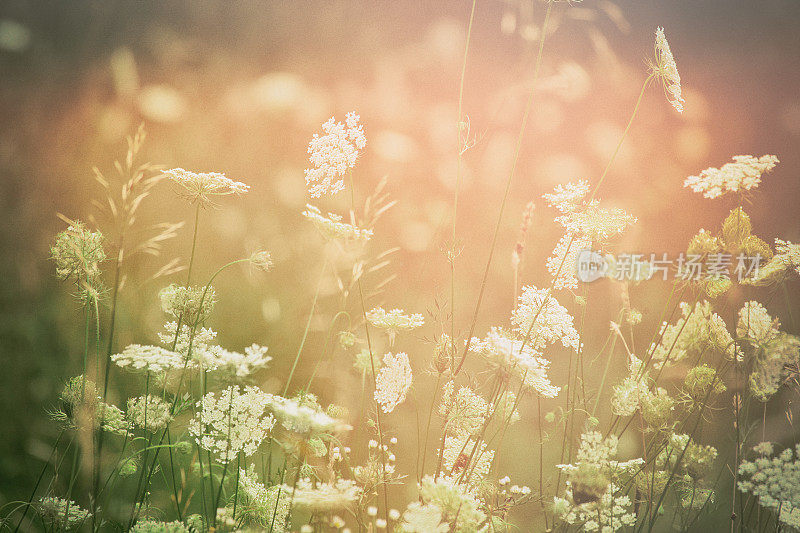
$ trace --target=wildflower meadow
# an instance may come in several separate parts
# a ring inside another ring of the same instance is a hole
[[[796,322],[800,261],[796,153],[798,112],[796,47],[788,111],[751,117],[714,103],[717,91],[703,89],[714,72],[723,81],[725,106],[745,76],[755,94],[782,82],[704,63],[680,37],[698,26],[692,3],[669,2],[652,12],[622,1],[464,0],[441,5],[451,16],[414,46],[362,47],[336,65],[360,83],[315,78],[316,93],[291,66],[316,61],[312,43],[292,51],[281,73],[246,83],[228,74],[261,68],[233,64],[236,52],[211,58],[164,26],[144,28],[129,44],[114,46],[84,87],[82,110],[46,141],[71,155],[46,159],[61,183],[24,205],[49,217],[30,261],[16,261],[36,322],[22,322],[27,306],[8,307],[9,341],[28,377],[6,379],[5,416],[19,453],[5,451],[0,519],[2,531],[261,532],[495,532],[800,531],[800,433],[792,423],[800,386],[800,332]],[[275,36],[293,28],[291,10],[322,10],[327,25],[360,16],[344,3],[207,5],[198,1],[180,18],[226,28],[247,27]],[[46,53],[18,10],[0,15],[0,51],[20,64]],[[719,114],[721,123],[786,132],[729,143],[726,129],[707,126]],[[106,139],[104,150],[69,134],[83,127]],[[516,68],[492,77],[473,74],[514,57]],[[0,141],[0,158],[13,160],[17,144]],[[563,154],[581,151],[586,137],[593,164]],[[360,65],[374,59],[375,79],[359,78]],[[40,391],[37,402],[22,401],[22,390]],[[690,13],[657,20],[664,8]]]

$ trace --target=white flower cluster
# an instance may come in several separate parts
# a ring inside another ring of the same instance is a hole
[[[389,338],[390,345],[393,345],[397,334],[402,331],[409,331],[421,327],[424,323],[424,316],[418,313],[407,315],[403,310],[398,308],[387,311],[381,307],[377,307],[367,312],[366,317],[368,322],[374,327],[385,330]]]
[[[442,455],[442,464],[445,475],[456,482],[472,487],[487,478],[495,455],[495,450],[487,450],[487,444],[482,439],[479,446],[468,434],[447,437]]]
[[[161,373],[170,370],[183,369],[187,364],[185,357],[179,353],[158,346],[148,345],[130,344],[121,353],[112,355],[111,359],[118,367],[134,370],[142,370],[154,373]]]
[[[236,513],[238,517],[252,524],[281,533],[287,531],[284,526],[290,511],[291,492],[286,492],[283,486],[279,485],[267,487],[257,479],[253,465],[249,470],[239,469],[239,487]]]
[[[681,82],[674,57],[665,36],[664,29],[660,27],[656,29],[655,48],[655,63],[652,67],[652,71],[662,82],[664,88],[668,95],[668,99],[673,107],[682,114],[685,101],[682,95]]]
[[[212,197],[236,194],[245,194],[249,189],[249,185],[229,179],[224,174],[215,172],[201,173],[189,171],[182,168],[174,168],[163,172],[167,177],[181,188],[180,192],[188,201],[204,206],[213,205]]]
[[[361,490],[353,480],[339,479],[334,482],[313,482],[308,478],[302,478],[297,481],[296,488],[285,486],[283,490],[293,495],[292,506],[310,513],[326,513],[349,508],[357,501],[361,494]]]
[[[591,248],[592,244],[592,240],[583,234],[565,233],[558,241],[553,251],[546,261],[546,267],[550,275],[553,279],[553,285],[556,290],[567,289],[573,290],[578,288],[578,279],[576,276],[576,266],[581,252]]]
[[[187,368],[197,368],[218,373],[223,377],[240,380],[248,377],[258,370],[266,367],[273,357],[266,355],[269,348],[257,344],[253,344],[245,349],[243,353],[225,349],[214,343],[217,333],[209,328],[197,328],[192,336],[192,326],[185,324],[181,326],[181,333],[176,337],[175,333],[177,326],[177,322],[170,322],[165,325],[165,333],[160,333],[159,338],[166,346],[175,343],[175,352],[181,355],[181,369],[186,357],[191,356],[187,364]],[[188,352],[191,344],[191,354]]]
[[[767,285],[773,282],[778,282],[784,279],[788,271],[793,271],[800,274],[800,244],[795,244],[779,239],[775,239],[775,253],[771,259],[759,269],[757,276],[753,279],[751,283],[757,285]]]
[[[603,243],[613,236],[622,233],[626,227],[637,222],[635,217],[618,208],[601,208],[597,200],[586,201],[590,188],[587,181],[581,180],[564,185],[558,184],[553,192],[542,195],[548,204],[563,213],[554,220],[565,229],[565,234],[560,238],[547,262],[547,270],[554,279],[554,288],[559,289],[577,289],[578,281],[575,275],[578,254],[583,250]]]
[[[519,302],[512,314],[511,321],[520,335],[527,338],[533,349],[541,353],[549,345],[560,341],[563,346],[577,351],[579,342],[578,334],[573,324],[573,318],[565,308],[559,304],[557,300],[549,294],[548,289],[539,289],[533,286],[524,286],[519,297]]]
[[[483,426],[486,419],[492,412],[491,405],[483,398],[468,387],[462,385],[454,395],[454,383],[451,379],[443,388],[441,402],[439,408],[439,414],[444,418],[447,431],[455,435],[472,434],[477,434]]]
[[[166,401],[157,396],[147,395],[128,399],[127,404],[127,410],[128,418],[137,426],[150,432],[154,432],[164,428],[171,422],[172,418],[170,404]]]
[[[759,185],[763,174],[772,170],[780,162],[775,155],[766,155],[759,157],[748,155],[738,155],[733,157],[733,161],[725,164],[719,168],[710,167],[704,170],[698,175],[687,177],[684,182],[684,187],[689,187],[695,192],[703,193],[704,197],[711,199],[718,197],[728,192],[737,192],[741,190],[751,190]]]
[[[313,167],[305,170],[305,176],[309,192],[312,197],[319,197],[326,194],[335,194],[344,189],[343,177],[348,170],[354,168],[359,152],[366,146],[366,138],[363,131],[363,126],[359,125],[359,116],[355,112],[351,112],[346,115],[345,123],[337,122],[333,116],[321,126],[325,135],[314,134],[308,146],[309,160]]]
[[[374,398],[381,406],[384,413],[390,413],[401,403],[405,400],[407,392],[411,386],[413,377],[408,355],[402,352],[395,354],[389,353],[383,356],[383,365],[376,376],[376,387],[374,393]]]
[[[595,502],[574,505],[569,502],[573,497],[573,488],[568,480],[565,491],[567,498],[554,497],[553,510],[556,516],[569,524],[582,525],[583,531],[590,532],[612,533],[626,527],[633,526],[636,522],[636,515],[632,507],[632,502],[630,497],[624,494],[619,494],[620,488],[613,484],[609,484],[607,489],[600,498]]]
[[[511,333],[499,328],[492,328],[483,339],[473,338],[470,344],[472,351],[482,356],[487,363],[495,370],[516,376],[528,387],[544,397],[553,398],[558,395],[560,388],[552,384],[547,374],[550,362],[545,358],[528,343],[523,346],[522,341],[514,337]]]
[[[329,415],[321,410],[313,396],[307,394],[306,398],[289,399],[273,395],[269,395],[267,402],[268,407],[286,429],[303,435],[312,436],[322,434],[328,434],[351,430],[351,426]]]
[[[477,533],[489,531],[485,524],[486,516],[481,510],[481,503],[466,487],[447,477],[441,476],[436,479],[432,476],[423,477],[419,486],[420,497],[424,505],[434,505],[441,510],[442,521],[451,524],[452,529],[448,530],[462,533],[473,532]]]
[[[211,286],[207,290],[203,287],[188,287],[175,284],[170,284],[159,292],[162,310],[177,320],[182,320],[185,324],[193,325],[197,322],[202,322],[210,316],[216,302],[216,293]]]
[[[192,330],[193,325],[185,324],[181,324],[180,333],[176,335],[178,324],[175,320],[164,324],[164,332],[158,333],[159,340],[166,346],[174,347],[174,351],[182,355],[184,358],[189,357],[189,350],[191,342],[192,354],[206,349],[212,345],[217,335],[215,331],[209,328],[203,327],[196,328],[193,335]]]
[[[425,504],[418,502],[411,502],[402,515],[402,521],[398,527],[398,531],[402,533],[447,533],[451,530],[449,524],[443,522],[442,509],[434,503]]]
[[[737,330],[736,330],[738,338],[745,338],[757,345],[762,345],[771,341],[777,337],[780,333],[779,329],[780,325],[779,320],[772,318],[764,306],[756,301],[748,301],[743,305],[738,314]]]
[[[249,377],[257,370],[265,367],[273,358],[267,355],[268,347],[253,344],[245,349],[243,353],[227,350],[221,347],[212,345],[196,351],[194,356],[205,369],[224,373],[232,377],[239,378]]]
[[[167,522],[147,519],[149,520],[140,520],[130,529],[130,533],[191,533],[193,530],[188,527],[181,522],[177,521]]]
[[[47,497],[42,497],[35,506],[36,509],[44,521],[59,530],[63,528],[70,530],[80,528],[91,515],[89,511],[82,509],[76,502],[56,497],[49,496]]]
[[[693,307],[685,302],[681,302],[680,307],[682,316],[674,324],[670,325],[666,322],[662,324],[660,342],[651,346],[652,358],[655,367],[659,368],[665,364],[672,365],[693,354],[701,353],[707,350],[725,355],[731,359],[736,358],[741,359],[742,353],[737,347],[722,318],[711,310],[711,304],[706,301],[700,301]]]
[[[339,239],[346,242],[367,242],[373,235],[373,231],[369,229],[361,229],[352,224],[342,222],[342,216],[332,213],[325,215],[315,206],[307,204],[305,211],[301,214],[308,219],[323,236],[326,240],[334,240]]]
[[[618,439],[614,434],[604,439],[601,433],[593,431],[582,434],[580,447],[574,464],[556,466],[568,475],[564,497],[554,497],[553,511],[556,516],[569,524],[582,524],[584,531],[612,532],[635,523],[636,517],[630,497],[621,491],[620,477],[629,474],[645,462],[640,458],[622,462],[610,459],[617,454]]]
[[[189,431],[201,448],[218,455],[221,462],[226,463],[235,458],[240,451],[246,456],[252,455],[274,427],[275,419],[271,414],[265,413],[270,396],[256,387],[250,386],[242,388],[238,386],[231,386],[217,394],[213,392],[207,393],[197,405],[200,410],[189,423]]]
[[[631,356],[629,364],[629,375],[618,385],[614,386],[611,402],[612,412],[616,415],[625,417],[633,415],[639,408],[644,397],[650,393],[647,373],[642,373],[642,361],[634,356]]]
[[[752,461],[743,461],[738,468],[741,479],[738,484],[739,490],[746,493],[751,493],[758,498],[758,503],[762,506],[767,508],[781,511],[780,520],[795,527],[800,521],[800,470],[800,445],[796,446],[794,450],[790,448],[785,449],[779,455],[774,455],[773,447],[768,443],[761,443],[753,449],[761,456]]]
[[[51,248],[51,257],[54,261],[56,266],[56,272],[59,278],[66,279],[73,277],[82,281],[90,282],[100,274],[99,264],[105,260],[106,256],[103,246],[104,236],[99,232],[92,232],[81,222],[77,221],[66,229],[58,234],[54,244]]]
[[[566,184],[557,184],[553,193],[546,193],[542,195],[549,206],[554,208],[563,213],[568,213],[577,210],[581,205],[583,200],[590,190],[590,186],[587,180],[580,180],[577,182],[570,182]]]

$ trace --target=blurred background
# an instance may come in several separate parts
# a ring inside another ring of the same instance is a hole
[[[222,276],[216,286],[220,302],[211,323],[222,345],[236,350],[255,342],[267,344],[274,359],[261,384],[275,390],[283,383],[301,335],[321,267],[321,240],[300,214],[308,200],[303,175],[307,143],[326,119],[357,110],[369,142],[356,168],[357,189],[364,198],[386,176],[386,190],[397,203],[379,222],[371,246],[377,251],[399,246],[389,269],[396,277],[373,303],[427,314],[429,326],[404,345],[420,378],[430,363],[431,345],[449,298],[449,269],[442,250],[447,245],[456,168],[458,84],[471,2],[464,0],[269,2],[265,1],[131,2],[120,0],[53,2],[5,0],[0,5],[0,356],[5,376],[0,387],[0,504],[27,497],[57,432],[46,416],[66,378],[80,372],[83,315],[68,286],[57,282],[48,254],[54,235],[65,227],[56,214],[88,221],[103,193],[93,179],[93,166],[113,176],[113,161],[125,156],[125,139],[143,122],[148,135],[142,157],[156,165],[220,172],[251,185],[251,192],[202,213],[196,279],[206,279],[219,265],[263,247],[272,252],[276,267],[268,276],[241,269]],[[491,325],[506,325],[514,300],[511,256],[525,204],[537,202],[520,282],[544,286],[548,280],[544,264],[560,233],[540,195],[560,182],[597,179],[624,129],[646,75],[656,26],[664,26],[683,81],[685,113],[675,113],[659,86],[652,86],[599,196],[640,218],[618,243],[619,250],[678,254],[700,227],[715,231],[732,206],[728,199],[707,200],[681,186],[685,177],[741,154],[776,154],[782,163],[766,177],[748,211],[761,238],[799,241],[800,157],[800,3],[793,0],[674,2],[650,0],[587,1],[555,4],[545,45],[542,71],[476,333],[482,336]],[[457,262],[456,324],[466,334],[530,84],[545,5],[538,1],[478,0],[467,66],[463,105],[476,145],[465,154],[457,230],[463,251]],[[188,256],[192,210],[164,183],[146,200],[139,223],[188,221],[159,257],[132,261],[121,302],[117,344],[153,342],[163,320],[155,294],[172,279],[149,279],[168,258]],[[529,448],[534,437],[534,404],[522,403],[523,419],[507,437],[499,471],[515,472],[514,482],[533,485],[535,466],[508,451]],[[594,284],[587,352],[598,351],[619,305],[619,288],[608,281]],[[350,392],[361,380],[347,360],[326,366],[315,386],[323,401],[356,405]],[[334,277],[323,282],[320,309],[299,373],[308,378],[339,296]],[[655,280],[631,290],[633,305],[644,313],[640,345],[645,346],[656,328],[667,285]],[[396,434],[412,434],[415,417],[410,400],[388,422]],[[792,440],[783,407],[774,413],[777,440]],[[318,201],[323,210],[346,212],[348,197]],[[552,353],[554,382],[565,379],[567,359]],[[410,441],[397,455],[412,460],[417,446]],[[792,330],[783,303],[773,310]],[[422,378],[416,385],[421,398],[432,385]],[[619,352],[614,371],[624,372],[625,357]],[[720,436],[730,434],[729,421],[720,420]],[[572,295],[558,296],[575,313]],[[731,324],[736,305],[723,317]]]

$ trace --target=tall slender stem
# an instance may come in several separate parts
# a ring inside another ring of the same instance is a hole
[[[324,276],[325,271],[327,267],[328,262],[326,257],[323,263],[317,285],[312,302],[312,304],[301,341],[294,359],[289,376],[285,384],[282,395],[286,396],[298,363],[308,335],[316,307],[317,302]]]
[[[454,375],[459,373],[465,361],[477,321],[488,277],[505,208],[521,150],[522,143],[534,97],[536,88],[536,84],[540,70],[547,27],[553,2],[548,3],[542,29],[537,56],[534,66],[532,84],[529,96],[524,112],[518,136],[512,165],[506,182],[499,212],[491,243],[487,261],[482,278],[476,305],[466,340],[465,347],[459,362],[455,370]]]
[[[457,167],[452,218],[452,233],[449,253],[450,271],[450,299],[451,307],[450,311],[451,317],[450,329],[451,351],[455,353],[455,265],[457,254],[456,233],[458,204],[461,179],[462,157],[465,150],[462,140],[462,128],[465,124],[462,119],[463,97],[466,68],[469,48],[477,0],[473,0],[468,25],[459,86],[457,126]]]

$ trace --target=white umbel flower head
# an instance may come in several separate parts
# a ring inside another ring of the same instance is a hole
[[[323,215],[319,209],[313,205],[307,204],[306,210],[301,214],[313,223],[316,228],[326,240],[341,240],[347,242],[358,242],[362,243],[367,241],[373,236],[373,231],[368,229],[361,229],[354,225],[342,222],[342,217],[333,213]]]
[[[514,337],[511,333],[499,328],[492,328],[483,339],[473,338],[470,344],[472,351],[482,356],[489,366],[499,372],[510,374],[520,379],[525,386],[544,397],[553,398],[558,395],[560,388],[552,384],[547,374],[550,363],[541,353],[532,347],[530,342],[523,344],[522,340]]]
[[[424,319],[423,315],[416,313],[408,315],[401,309],[395,309],[387,311],[381,307],[377,307],[366,313],[367,321],[374,327],[385,330],[389,338],[390,345],[393,345],[397,334],[401,331],[409,331],[421,327],[424,323]]]
[[[413,379],[412,371],[407,353],[386,353],[383,358],[383,365],[376,377],[376,387],[374,393],[375,400],[380,404],[384,413],[391,413],[398,405],[404,401]]]
[[[250,376],[256,371],[265,367],[273,358],[266,354],[269,348],[254,344],[244,349],[244,353],[232,351],[213,345],[199,345],[195,348],[193,357],[197,359],[203,368],[227,375],[228,377],[242,379]]]
[[[360,117],[355,112],[351,112],[346,115],[345,123],[337,122],[333,116],[321,126],[325,135],[314,134],[308,146],[309,160],[313,167],[304,170],[309,193],[313,198],[328,194],[333,195],[344,189],[344,182],[343,178],[346,172],[354,167],[360,151],[365,147],[366,143],[363,127],[359,123]]]
[[[402,515],[402,522],[399,526],[399,531],[406,533],[446,533],[450,531],[450,526],[446,523],[442,522],[442,509],[437,505],[433,503],[424,504],[419,502],[411,502]]]
[[[325,513],[350,508],[358,499],[362,491],[353,480],[340,479],[330,483],[315,483],[306,477],[298,480],[296,487],[284,486],[284,490],[289,494],[293,494],[292,506],[311,513]]]
[[[285,429],[307,436],[315,436],[321,434],[328,434],[351,430],[351,426],[338,419],[334,418],[317,407],[316,399],[309,395],[309,399],[303,402],[303,398],[290,399],[272,395],[268,401],[268,406]]]
[[[534,350],[541,352],[549,345],[560,341],[563,346],[571,348],[577,351],[579,342],[578,334],[573,324],[574,319],[564,307],[560,305],[556,299],[550,295],[548,289],[539,289],[533,286],[524,286],[517,306],[513,311],[511,320],[522,337],[528,335],[529,342]]]
[[[170,404],[157,396],[149,395],[129,399],[127,402],[127,414],[129,419],[137,426],[147,431],[152,432],[165,428],[172,420],[171,409]]]
[[[35,508],[45,522],[60,529],[65,528],[68,530],[78,529],[91,516],[90,512],[81,508],[76,502],[57,497],[49,496],[43,497],[35,504]]]
[[[119,367],[133,370],[144,371],[159,373],[171,370],[180,370],[186,366],[190,367],[194,365],[191,361],[187,362],[182,354],[158,346],[148,345],[131,344],[124,349],[122,353],[112,355],[111,359]]]
[[[443,388],[442,397],[439,409],[439,413],[445,421],[445,428],[452,434],[460,435],[467,434],[477,434],[483,426],[486,419],[492,412],[492,407],[487,401],[468,387],[462,386],[455,392],[454,383],[451,379]]]
[[[651,67],[653,73],[662,83],[668,98],[671,104],[678,112],[682,113],[685,101],[682,96],[681,81],[677,68],[675,60],[665,36],[664,29],[660,27],[656,29],[655,46],[655,62]]]
[[[199,410],[189,424],[189,433],[193,436],[200,447],[219,456],[220,462],[226,463],[235,458],[240,451],[247,457],[255,453],[260,444],[269,434],[275,423],[274,416],[265,412],[270,395],[253,386],[244,387],[232,386],[218,393],[211,392],[206,394],[197,405]]]
[[[685,179],[684,186],[690,188],[695,192],[702,193],[705,198],[713,199],[729,192],[748,191],[755,188],[760,184],[762,175],[772,170],[780,162],[775,155],[766,155],[759,157],[748,155],[733,156],[733,162],[726,163],[720,168],[710,167],[704,170],[698,175],[690,176]]]
[[[249,186],[243,183],[232,180],[221,173],[214,172],[202,173],[189,171],[182,168],[174,168],[163,172],[169,179],[180,187],[179,194],[192,203],[205,207],[214,205],[212,200],[216,197],[237,194],[244,194],[249,190]]]
[[[56,272],[59,278],[66,279],[73,277],[85,281],[91,281],[100,274],[99,264],[105,260],[106,256],[103,246],[104,238],[100,232],[91,232],[81,221],[76,221],[65,230],[58,234],[54,244],[51,248],[51,257],[56,265]]]

